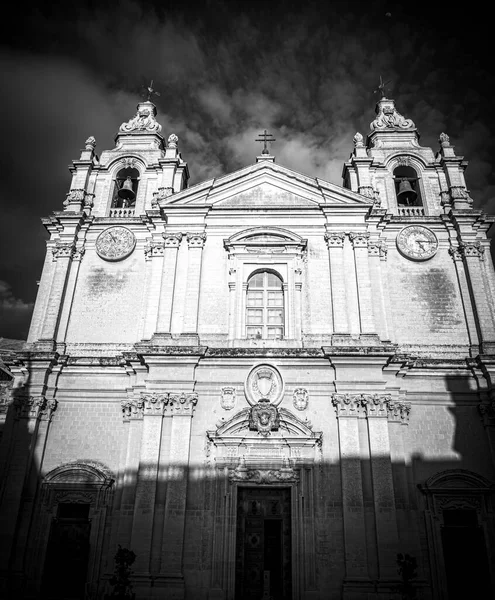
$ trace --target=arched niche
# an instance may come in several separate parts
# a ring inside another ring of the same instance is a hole
[[[70,544],[67,550],[57,548],[58,538],[65,539],[79,535],[78,544],[87,546],[86,560],[84,585],[85,593],[95,594],[98,587],[103,539],[107,516],[112,504],[115,479],[109,469],[101,463],[85,461],[79,461],[58,466],[48,473],[41,483],[38,505],[33,526],[33,534],[34,542],[31,547],[31,553],[27,560],[27,570],[29,574],[30,587],[37,593],[50,594],[49,585],[52,575],[60,566],[57,554],[70,553]]]
[[[429,552],[431,564],[434,598],[463,597],[489,598],[495,590],[494,572],[492,567],[490,580],[490,565],[495,564],[495,558],[493,546],[493,534],[495,519],[493,502],[495,491],[495,485],[479,474],[463,469],[450,469],[435,474],[418,486],[426,499],[425,516]],[[466,589],[466,576],[469,585]]]

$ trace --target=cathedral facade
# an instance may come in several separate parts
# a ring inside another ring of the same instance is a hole
[[[96,155],[93,136],[72,165],[72,184],[62,208],[42,220],[50,235],[30,331],[24,350],[2,357],[14,378],[0,448],[1,589],[4,598],[89,599],[120,597],[202,600],[343,600],[491,598],[495,590],[494,484],[495,480],[495,278],[487,232],[495,218],[475,209],[463,176],[467,164],[442,133],[437,151],[421,146],[416,125],[397,111],[393,100],[381,97],[368,135],[355,134],[350,159],[343,165],[343,187],[279,166],[266,147],[255,163],[230,174],[188,187],[189,173],[175,134],[163,138],[154,103],[140,102],[135,116],[119,128],[115,148]],[[116,575],[114,556],[131,558]]]

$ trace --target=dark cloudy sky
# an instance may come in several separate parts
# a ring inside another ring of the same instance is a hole
[[[466,177],[476,207],[495,213],[495,125],[493,114],[494,68],[491,48],[492,24],[482,2],[459,3],[279,1],[275,0],[183,2],[126,0],[118,3],[53,1],[36,3],[36,9],[19,2],[0,41],[0,65],[4,83],[0,102],[2,119],[0,249],[0,337],[25,338],[41,272],[46,236],[39,218],[61,208],[70,182],[67,165],[78,157],[88,135],[95,135],[98,153],[113,146],[113,138],[120,124],[132,117],[144,85],[152,79],[161,95],[156,101],[165,136],[174,131],[179,137],[182,156],[190,164],[191,184],[251,164],[261,149],[253,140],[265,127],[278,139],[272,149],[278,163],[341,185],[341,169],[351,150],[354,132],[367,133],[373,115],[379,76],[392,80],[389,96],[395,98],[399,112],[415,121],[422,135],[421,144],[436,148],[439,132],[448,132],[457,152],[471,162]]]

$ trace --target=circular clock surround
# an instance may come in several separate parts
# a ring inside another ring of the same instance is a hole
[[[410,225],[399,232],[396,239],[397,247],[400,253],[407,258],[418,261],[423,261],[432,258],[436,253],[438,249],[438,240],[434,232],[424,226],[416,225]]]
[[[96,250],[99,256],[105,260],[110,261],[116,261],[124,259],[132,253],[136,244],[136,238],[132,231],[125,227],[119,226],[112,226],[100,233],[96,241]]]

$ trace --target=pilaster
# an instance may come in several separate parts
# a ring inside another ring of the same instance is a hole
[[[169,333],[171,330],[171,322],[173,301],[176,279],[178,250],[182,239],[182,233],[176,233],[174,234],[164,234],[164,255],[163,273],[159,303],[157,332],[162,333]]]
[[[141,395],[142,413],[142,433],[137,480],[131,541],[131,548],[136,554],[135,572],[147,575],[150,571],[150,563],[157,482],[159,463],[162,422],[164,413],[169,400],[169,394],[147,393]]]
[[[338,232],[328,231],[325,235],[325,239],[328,248],[330,268],[331,291],[333,322],[333,334],[349,334],[349,326],[347,314],[347,308],[345,278],[344,257],[344,248],[345,232]]]
[[[332,404],[336,407],[338,423],[340,451],[340,463],[342,483],[342,491],[346,579],[368,579],[366,544],[366,534],[359,441],[358,418],[363,411],[361,395],[347,394],[332,394]]]
[[[358,300],[360,324],[360,330],[362,334],[371,334],[376,333],[376,329],[374,321],[370,274],[368,260],[368,246],[369,232],[351,232],[349,235],[354,251],[357,284],[358,290]]]
[[[147,301],[145,322],[143,336],[144,339],[150,339],[157,329],[158,316],[164,266],[164,261],[165,243],[163,239],[153,239],[148,241],[144,251],[146,260],[151,262],[151,266],[148,281],[148,288],[146,296]]]
[[[379,574],[380,579],[395,579],[397,572],[396,557],[398,545],[397,521],[392,471],[390,443],[388,428],[388,414],[392,396],[385,394],[366,394],[361,397],[365,409],[368,423],[369,440],[373,486],[373,497],[375,509],[375,517]]]
[[[170,577],[174,579],[183,576],[183,561],[185,514],[188,479],[188,473],[192,416],[199,397],[195,393],[169,394],[169,411],[172,416],[168,476],[168,485],[164,521],[163,538],[168,543],[162,545],[162,556],[160,572],[165,578]]]
[[[186,235],[188,246],[188,264],[186,294],[183,327],[183,334],[197,333],[197,326],[201,272],[201,263],[203,248],[206,239],[206,235],[203,231],[198,233],[187,233]]]

